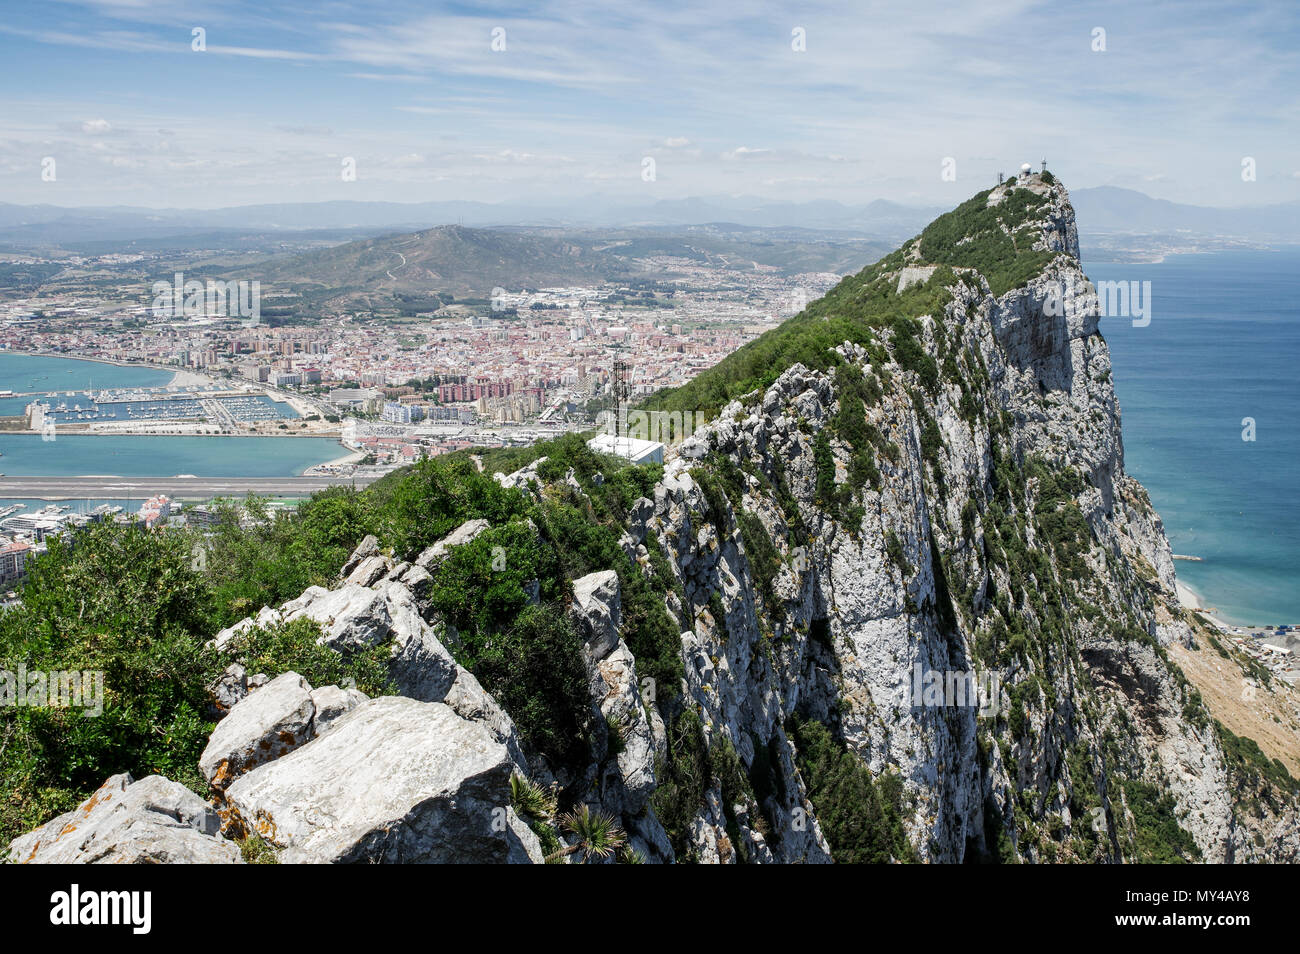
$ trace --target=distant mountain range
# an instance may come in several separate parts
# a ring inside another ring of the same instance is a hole
[[[21,245],[82,243],[116,239],[149,239],[221,231],[244,232],[329,230],[373,233],[383,230],[413,231],[448,224],[482,227],[522,226],[575,228],[656,227],[725,223],[733,227],[844,231],[886,240],[908,238],[935,214],[936,209],[906,206],[880,199],[864,206],[848,206],[833,202],[773,202],[759,198],[720,198],[668,200],[635,205],[583,200],[552,204],[453,202],[398,203],[341,201],[317,203],[255,205],[209,210],[177,209],[158,210],[127,206],[70,208],[47,205],[28,206],[0,203],[0,242]]]
[[[368,238],[331,247],[248,262],[223,274],[227,279],[257,279],[270,291],[292,293],[301,299],[293,313],[308,316],[322,306],[341,308],[362,303],[372,307],[384,301],[410,313],[438,307],[436,297],[487,300],[495,286],[510,289],[612,281],[669,280],[680,271],[672,261],[648,274],[640,261],[655,256],[739,273],[767,266],[787,276],[812,271],[842,274],[859,270],[891,250],[888,243],[841,237],[837,242],[801,237],[772,238],[770,233],[784,230],[758,230],[738,225],[653,229],[566,230],[531,228],[491,229],[446,225],[414,232]]]
[[[1079,222],[1084,223],[1088,232],[1149,233],[1186,232],[1202,235],[1252,240],[1293,242],[1300,239],[1300,202],[1230,208],[1219,208],[1180,204],[1153,198],[1134,190],[1107,186],[1080,190],[1071,195]]]
[[[444,292],[459,297],[489,298],[494,286],[518,288],[585,282],[595,283],[616,278],[628,272],[630,264],[596,247],[596,242],[583,242],[500,229],[480,229],[449,225],[411,233],[354,241],[329,248],[273,258],[241,269],[232,278],[254,278],[273,288],[337,300],[378,294],[400,296]]]
[[[783,202],[753,197],[717,196],[656,201],[638,204],[610,202],[601,198],[551,203],[487,203],[466,201],[405,203],[347,201],[253,205],[208,210],[178,209],[158,210],[127,206],[70,208],[48,205],[0,204],[0,242],[19,245],[83,243],[100,241],[190,236],[205,233],[330,231],[346,237],[383,231],[414,231],[451,223],[475,227],[524,226],[575,228],[660,227],[726,223],[729,227],[836,231],[893,243],[914,235],[942,209],[879,200],[857,206],[831,201]],[[1260,241],[1300,242],[1300,202],[1237,208],[1218,208],[1181,204],[1152,198],[1134,190],[1106,186],[1076,191],[1071,198],[1089,233],[1150,233],[1183,232]]]

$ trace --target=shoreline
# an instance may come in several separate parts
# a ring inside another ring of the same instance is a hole
[[[320,471],[321,468],[331,468],[335,467],[359,464],[362,459],[366,456],[366,452],[362,450],[350,450],[350,452],[338,458],[320,463],[308,468],[304,471],[304,475],[310,475],[309,472],[314,471]],[[345,447],[342,443],[340,439],[340,446]]]
[[[1270,625],[1257,622],[1232,622],[1225,618],[1217,609],[1207,606],[1204,595],[1175,576],[1175,591],[1180,607],[1195,612],[1221,629],[1229,631],[1240,629],[1270,629]]]
[[[1194,612],[1206,619],[1222,630],[1230,631],[1248,625],[1232,623],[1225,619],[1206,605],[1203,595],[1175,576],[1175,591],[1180,607]]]
[[[297,395],[278,391],[265,384],[239,381],[243,387],[190,368],[176,368],[144,362],[135,362],[54,352],[2,349],[0,354],[50,358],[58,360],[89,362],[124,368],[135,368],[171,375],[170,379],[155,385],[142,385],[138,387],[189,389],[208,386],[228,389],[229,393],[264,395],[277,404],[287,405],[295,415],[284,420],[302,422],[317,411]],[[287,433],[267,433],[251,430],[233,434],[208,434],[200,433],[160,434],[147,430],[65,430],[67,436],[173,436],[310,437],[335,440],[341,444],[342,428],[337,426],[326,432],[314,431]],[[12,433],[37,433],[28,429]],[[70,427],[77,428],[83,425],[73,423]]]

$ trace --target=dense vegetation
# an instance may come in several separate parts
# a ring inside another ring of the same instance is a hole
[[[1032,245],[1039,235],[1037,228],[1027,228],[1048,203],[1048,199],[1026,188],[1009,188],[1000,204],[988,206],[989,190],[979,193],[952,211],[936,218],[921,234],[921,255],[925,262],[977,269],[988,282],[993,295],[998,296],[1025,283],[1039,273],[1052,257],[1052,253],[1032,250]]]
[[[904,336],[915,330],[914,317],[925,314],[939,314],[952,296],[946,289],[956,280],[950,269],[939,270],[928,281],[907,286],[900,294],[896,289],[897,279],[892,273],[903,265],[902,252],[895,252],[854,276],[847,278],[796,316],[749,343],[681,387],[655,395],[645,404],[650,410],[716,412],[729,401],[770,385],[787,369],[798,362],[814,370],[827,370],[844,362],[833,350],[847,341],[867,348],[874,362],[883,364],[888,357],[882,341],[902,327]],[[909,348],[900,363],[915,355]]]
[[[571,597],[570,578],[614,567],[623,586],[623,635],[637,656],[639,673],[657,681],[660,699],[672,699],[681,678],[676,632],[661,595],[618,546],[621,524],[632,501],[651,491],[660,471],[598,456],[572,435],[544,446],[543,479],[559,482],[541,503],[484,475],[463,455],[423,462],[359,492],[339,487],[317,494],[293,513],[267,513],[264,501],[227,502],[211,533],[98,525],[76,534],[71,546],[54,540],[49,553],[35,560],[20,605],[0,615],[0,670],[103,671],[106,703],[103,715],[89,719],[73,708],[0,707],[0,842],[73,807],[113,773],[163,774],[204,792],[196,761],[212,728],[207,686],[237,654],[255,672],[298,671],[315,685],[350,680],[369,694],[388,692],[384,646],[343,657],[316,644],[320,631],[308,621],[249,631],[225,654],[206,647],[222,627],[297,596],[309,585],[333,585],[350,551],[369,532],[398,558],[410,559],[468,519],[487,518],[491,527],[470,545],[455,549],[436,575],[430,596],[436,612],[458,631],[453,650],[514,716],[527,747],[561,765],[585,764],[593,730],[580,639],[565,609]],[[586,494],[567,488],[562,479],[571,467]]]
[[[1179,823],[1175,813],[1175,801],[1170,793],[1151,783],[1134,780],[1124,782],[1123,791],[1134,821],[1134,862],[1144,864],[1175,864],[1202,861],[1202,855],[1193,838]]]
[[[727,402],[767,386],[796,362],[820,371],[842,363],[833,350],[847,340],[868,348],[873,364],[883,364],[887,357],[883,344],[891,343],[893,357],[904,369],[917,372],[925,389],[933,393],[938,383],[938,369],[918,341],[917,317],[928,314],[939,319],[952,296],[947,289],[958,280],[954,268],[976,269],[984,276],[994,297],[1022,284],[1046,267],[1053,255],[1031,248],[1039,233],[1029,226],[1050,200],[1026,188],[1010,188],[1000,205],[986,206],[990,190],[983,191],[952,211],[935,219],[919,236],[920,261],[910,261],[901,248],[845,280],[793,318],[741,348],[683,386],[656,395],[646,403],[651,410],[718,412]],[[898,272],[904,265],[941,265],[929,279],[898,291]]]
[[[1215,725],[1228,769],[1234,782],[1235,800],[1257,817],[1261,816],[1264,804],[1276,811],[1283,800],[1300,795],[1300,781],[1293,777],[1284,763],[1278,759],[1270,759],[1253,739],[1238,736],[1216,719]]]
[[[886,772],[875,778],[860,758],[851,753],[820,722],[794,720],[792,734],[798,750],[798,768],[808,787],[810,801],[837,863],[881,863],[914,860],[914,852],[906,836],[902,781],[898,775]]]

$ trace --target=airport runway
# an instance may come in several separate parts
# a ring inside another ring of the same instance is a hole
[[[242,497],[249,493],[279,497],[307,496],[313,492],[337,484],[364,487],[378,478],[379,474],[370,473],[351,477],[302,477],[249,478],[173,477],[59,476],[0,476],[0,498],[75,499],[107,499],[146,498],[160,493],[179,498]]]

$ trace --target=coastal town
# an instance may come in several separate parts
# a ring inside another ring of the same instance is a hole
[[[69,391],[52,378],[44,391],[0,393],[0,398],[25,398],[21,416],[10,412],[10,426],[36,432],[111,434],[209,434],[334,437],[355,454],[328,465],[327,474],[355,464],[397,464],[475,446],[523,444],[564,431],[592,427],[600,410],[610,405],[616,366],[627,399],[683,383],[828,291],[841,277],[829,272],[784,276],[768,266],[738,271],[658,258],[642,262],[653,273],[671,271],[676,280],[639,292],[618,283],[512,291],[496,288],[486,308],[453,304],[403,320],[385,320],[362,310],[322,315],[308,323],[276,325],[236,320],[219,313],[157,315],[147,301],[124,296],[69,294],[15,299],[0,304],[0,350],[154,367],[177,372],[169,384],[151,389]]]
[[[841,277],[828,271],[787,276],[758,265],[747,271],[716,269],[662,257],[641,263],[651,273],[672,272],[675,281],[654,283],[655,291],[635,290],[615,282],[514,291],[497,288],[485,308],[456,303],[402,320],[355,310],[288,325],[235,319],[218,311],[159,315],[132,286],[109,293],[69,292],[10,299],[0,304],[0,352],[167,371],[158,385],[123,387],[95,384],[95,371],[76,373],[86,386],[66,385],[59,371],[37,375],[24,390],[0,389],[0,429],[53,442],[73,436],[191,436],[328,438],[340,443],[338,457],[308,467],[303,476],[362,485],[397,466],[466,449],[524,445],[569,431],[590,430],[606,422],[617,391],[625,401],[683,383],[828,291]],[[0,503],[0,587],[12,588],[51,539],[98,521],[134,522],[142,527],[204,525],[214,517],[207,493],[184,499],[150,490],[146,499],[102,501],[97,494],[75,499],[52,480],[26,480],[24,498]],[[277,503],[292,507],[293,496],[281,496]]]

